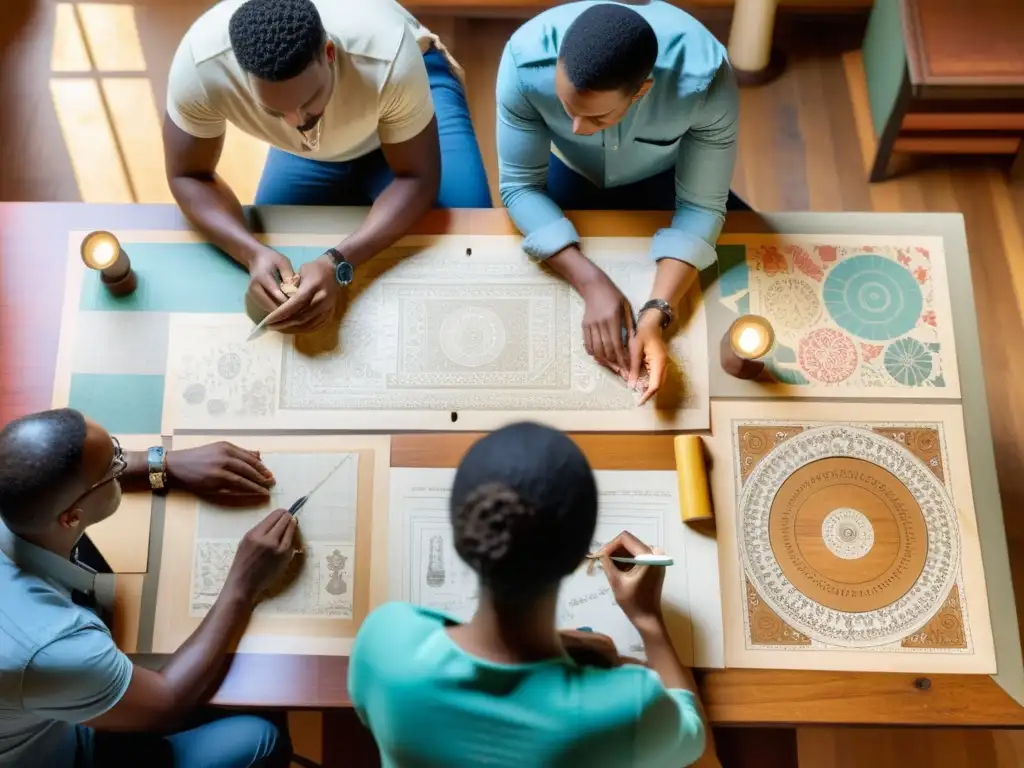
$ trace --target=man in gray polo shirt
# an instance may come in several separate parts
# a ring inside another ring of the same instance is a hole
[[[284,766],[291,756],[287,736],[266,719],[240,714],[195,725],[196,710],[210,698],[233,641],[245,627],[257,597],[292,559],[296,522],[285,510],[276,510],[242,539],[221,596],[197,630],[158,672],[137,667],[117,648],[96,604],[102,601],[96,573],[73,561],[76,546],[85,528],[114,514],[120,502],[122,485],[168,484],[202,494],[245,493],[264,496],[273,479],[256,454],[225,443],[160,456],[156,467],[142,454],[125,453],[104,429],[73,410],[61,409],[28,416],[6,425],[0,435],[0,765],[51,768],[130,766]]]

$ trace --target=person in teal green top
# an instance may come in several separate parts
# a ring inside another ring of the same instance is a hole
[[[642,634],[649,665],[619,658],[610,637],[588,632],[559,632],[555,625],[558,583],[574,571],[587,555],[596,526],[598,496],[593,472],[579,448],[564,433],[526,422],[495,431],[471,446],[456,474],[450,500],[455,550],[479,578],[479,605],[473,618],[464,625],[438,612],[404,603],[387,603],[368,615],[357,636],[350,660],[348,689],[357,714],[374,735],[387,768],[481,766],[634,768],[687,766],[700,758],[705,748],[705,727],[693,677],[679,662],[666,632],[660,605],[664,568],[645,566],[623,571],[609,558],[623,551],[633,554],[653,551],[625,531],[601,550],[601,563],[618,604]]]

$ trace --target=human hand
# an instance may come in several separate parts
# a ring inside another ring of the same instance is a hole
[[[166,454],[166,468],[169,485],[201,496],[230,495],[234,497],[249,496],[264,498],[269,496],[269,489],[275,482],[273,475],[261,461],[259,452],[246,450],[224,441],[193,448],[171,451]]]
[[[633,323],[628,301],[607,276],[600,272],[594,279],[581,286],[581,293],[585,303],[585,308],[582,325],[585,348],[596,361],[621,376],[625,376],[629,363],[621,332],[625,324],[628,338],[633,336]]]
[[[225,582],[225,590],[232,589],[247,601],[254,602],[283,573],[295,554],[294,541],[297,530],[297,520],[284,509],[276,509],[242,538]]]
[[[568,654],[578,665],[605,668],[617,667],[622,663],[612,638],[604,634],[583,630],[560,630],[559,634],[563,647]]]
[[[341,287],[337,282],[334,265],[327,256],[323,256],[299,268],[299,287],[287,302],[275,309],[266,319],[267,327],[277,332],[298,334],[315,331],[327,324],[332,318],[341,293]]]
[[[637,405],[642,405],[655,396],[663,382],[667,368],[668,352],[660,323],[661,313],[654,311],[648,311],[642,315],[637,325],[636,333],[629,341],[630,366],[627,379],[629,388],[635,389],[646,368],[647,386]]]
[[[616,601],[627,617],[638,629],[643,625],[660,624],[662,619],[661,598],[666,569],[661,566],[642,566],[638,565],[621,567],[612,560],[613,556],[637,557],[637,555],[650,553],[663,554],[661,550],[651,548],[627,531],[623,531],[599,551],[602,568],[607,577]]]
[[[288,297],[282,289],[279,282],[291,281],[294,276],[294,271],[290,262],[286,257],[273,249],[261,244],[258,249],[251,257],[249,263],[250,279],[248,293],[257,304],[268,312],[272,312],[279,306],[285,303]]]

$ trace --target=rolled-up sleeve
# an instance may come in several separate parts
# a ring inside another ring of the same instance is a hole
[[[738,91],[733,73],[728,63],[723,61],[707,92],[698,116],[680,142],[676,164],[675,186],[676,192],[676,209],[670,227],[660,230],[653,239],[651,254],[654,259],[673,258],[690,264],[701,271],[716,262],[715,245],[722,229],[737,151],[738,115]]]
[[[525,238],[522,247],[532,257],[544,260],[580,240],[573,225],[545,192],[550,152],[550,137],[546,124],[524,95],[517,66],[510,46],[506,45],[499,68],[496,89],[497,115],[497,145],[499,161],[499,184],[502,203]]]

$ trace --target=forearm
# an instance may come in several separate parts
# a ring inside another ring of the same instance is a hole
[[[366,219],[357,231],[343,241],[338,247],[348,261],[355,267],[389,247],[406,234],[415,222],[429,210],[436,198],[437,188],[437,179],[417,177],[396,177],[374,202]]]
[[[695,268],[688,263],[671,258],[663,258],[657,262],[656,273],[650,296],[651,299],[660,299],[665,301],[675,308],[687,293],[697,278],[699,274]]]
[[[204,703],[219,684],[227,654],[241,635],[251,614],[252,601],[228,584],[200,625],[162,668],[160,674],[168,688],[168,692],[176,713],[185,713]]]
[[[148,451],[125,451],[126,469],[119,479],[123,491],[127,492],[150,491]],[[174,480],[168,470],[165,474],[165,481],[169,487],[173,487]]]
[[[170,179],[170,188],[175,199],[188,221],[210,241],[242,266],[248,268],[252,253],[261,246],[247,226],[241,205],[233,192],[219,176],[214,174],[207,178],[181,176]]]
[[[603,271],[586,257],[576,245],[570,245],[546,260],[547,265],[570,284],[579,293],[583,294],[589,284],[604,277]]]

